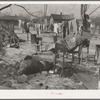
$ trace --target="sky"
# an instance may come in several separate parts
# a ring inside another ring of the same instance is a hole
[[[47,4],[47,15],[50,15],[52,13],[60,14],[61,11],[62,13],[63,14],[74,14],[76,18],[80,18],[80,4]],[[42,4],[22,4],[22,6],[23,6],[30,12],[34,14],[38,15],[40,14],[35,12],[41,12],[42,15],[44,11],[44,5]],[[4,14],[2,13],[8,13],[12,15],[16,15],[14,14],[19,15],[21,14],[26,15],[30,15],[26,13],[25,10],[21,9],[23,8],[18,7],[13,4],[11,7],[5,9],[0,12],[0,13]],[[92,4],[90,5],[89,6],[89,7],[87,11],[88,15],[90,13],[100,5]],[[99,15],[100,11],[100,8],[90,16],[99,16],[100,14]],[[4,6],[6,6],[2,4],[1,3],[0,8]]]

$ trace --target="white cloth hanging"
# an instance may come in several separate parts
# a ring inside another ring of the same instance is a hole
[[[57,32],[58,28],[58,24],[56,22],[54,25],[54,32],[57,33],[59,32]]]
[[[20,19],[19,22],[19,28],[21,28],[22,21]]]

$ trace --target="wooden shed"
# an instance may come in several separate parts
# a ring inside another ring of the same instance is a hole
[[[21,20],[23,19],[17,16],[3,16],[1,17],[0,18],[0,23],[4,25],[9,31],[14,31],[14,26],[17,25],[18,25],[20,19]]]
[[[73,14],[69,14],[63,15],[62,13],[60,14],[51,14],[50,19],[50,25],[56,23],[62,23],[64,21],[69,21],[75,19],[75,18]]]

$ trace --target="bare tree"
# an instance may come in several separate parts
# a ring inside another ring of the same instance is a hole
[[[28,9],[25,9],[27,8],[21,5],[15,4],[14,5],[21,8],[26,11],[29,15],[33,17],[38,18],[43,15],[43,11],[40,10],[35,12],[29,12]],[[1,8],[0,7],[0,11],[1,11],[7,8],[12,6],[14,4],[10,4],[5,6]]]
[[[34,17],[39,17],[29,12],[24,6],[16,4],[14,4],[14,5],[19,7],[23,9],[29,14]]]

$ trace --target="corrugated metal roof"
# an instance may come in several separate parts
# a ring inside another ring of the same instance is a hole
[[[21,20],[26,20],[18,16],[1,16],[0,19],[3,20],[12,20],[16,21]]]
[[[75,19],[74,15],[69,14],[67,15],[55,14],[51,14],[51,18],[52,16],[54,20],[63,20],[61,21],[66,20],[71,20]]]

